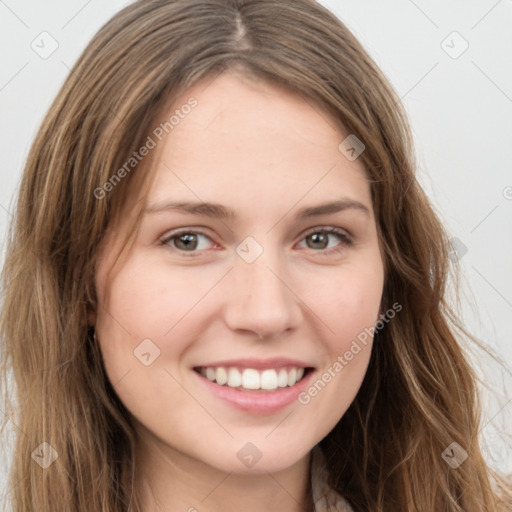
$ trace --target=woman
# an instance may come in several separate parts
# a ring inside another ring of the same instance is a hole
[[[455,336],[457,319],[445,300],[449,247],[446,234],[416,180],[409,129],[396,95],[362,47],[337,18],[313,1],[148,0],[136,2],[117,14],[97,33],[76,64],[45,119],[28,157],[3,274],[6,291],[1,320],[4,375],[12,368],[16,386],[18,435],[11,475],[13,510],[140,511],[300,510],[405,511],[505,511],[511,485],[487,466],[478,444],[479,415],[475,377]]]

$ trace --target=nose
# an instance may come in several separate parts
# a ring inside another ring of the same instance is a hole
[[[264,338],[274,338],[299,326],[302,319],[301,301],[293,291],[293,284],[283,265],[278,264],[275,257],[271,263],[264,254],[253,263],[247,263],[243,259],[238,258],[226,284],[228,289],[225,290],[227,299],[225,314],[225,320],[232,331],[251,331]]]

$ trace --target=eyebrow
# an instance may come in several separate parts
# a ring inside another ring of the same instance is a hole
[[[236,213],[231,209],[217,203],[195,202],[180,202],[165,201],[148,206],[143,213],[150,214],[165,211],[178,211],[195,215],[200,215],[234,221],[236,218]],[[370,217],[370,210],[362,203],[352,199],[345,198],[339,200],[313,206],[303,208],[297,212],[296,217],[300,220],[322,215],[336,213],[347,210],[353,210],[363,212],[366,216]]]

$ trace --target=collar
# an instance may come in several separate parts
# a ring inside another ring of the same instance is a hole
[[[315,504],[315,512],[353,512],[352,508],[344,498],[328,485],[328,470],[325,457],[319,445],[318,444],[313,447],[312,452],[311,470],[310,474],[311,478],[312,492],[313,500]]]

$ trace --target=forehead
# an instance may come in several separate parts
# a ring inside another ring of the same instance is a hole
[[[188,139],[192,143],[199,142],[193,138],[201,138],[200,151],[214,150],[213,144],[223,150],[229,149],[233,151],[252,150],[256,147],[261,154],[286,148],[291,141],[296,143],[307,142],[302,151],[308,151],[313,146],[325,149],[336,149],[343,131],[341,123],[330,115],[326,110],[303,95],[282,86],[257,78],[245,76],[237,72],[224,72],[219,76],[190,88],[176,100],[170,112],[163,112],[161,117],[165,120],[174,109],[178,111],[194,98],[198,105],[181,119],[177,125],[173,127],[168,136],[174,143],[173,152],[178,153],[181,147],[185,152],[190,149],[189,144],[185,147],[180,144]]]
[[[226,73],[190,88],[175,101],[172,108],[160,114],[158,121],[162,127],[173,117],[173,126],[159,143],[158,156],[154,163],[154,180],[146,203],[154,203],[170,199],[216,201],[239,199],[240,206],[250,198],[259,197],[260,205],[281,204],[291,206],[307,194],[311,200],[318,198],[338,199],[342,196],[350,196],[366,203],[371,208],[370,194],[364,168],[360,160],[350,161],[337,148],[347,135],[340,123],[312,100],[288,89],[263,80],[255,80],[239,74]],[[181,108],[190,103],[192,98],[195,103],[194,108]]]

